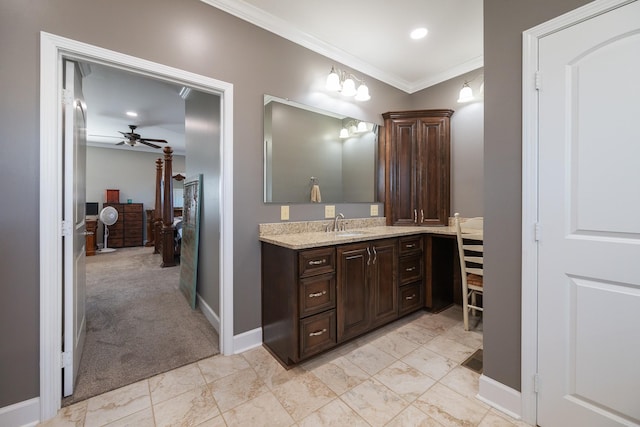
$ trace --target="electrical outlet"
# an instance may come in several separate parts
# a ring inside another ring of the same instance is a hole
[[[334,218],[335,216],[335,206],[333,205],[326,205],[325,208],[325,218]]]
[[[370,206],[370,216],[378,216],[378,205],[374,204]]]
[[[289,220],[289,206],[281,206],[281,220]]]

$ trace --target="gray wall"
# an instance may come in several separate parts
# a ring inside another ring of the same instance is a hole
[[[221,174],[220,165],[221,112],[220,105],[220,96],[192,91],[185,103],[185,139],[187,155],[186,164],[186,174],[188,178],[203,174],[202,189],[202,199],[200,215],[200,228],[198,264],[197,292],[218,316],[220,312],[219,272],[220,268],[220,194],[219,187]]]
[[[484,321],[484,374],[508,386],[520,390],[521,300],[521,173],[522,59],[522,32],[539,24],[589,2],[585,0],[484,0],[484,8],[485,112],[484,153],[485,190],[484,195],[485,216],[484,231],[486,290]]]
[[[480,87],[483,80],[484,70],[481,68],[418,92],[411,96],[412,109],[434,109],[445,108],[455,110],[451,120],[451,213],[459,212],[463,217],[483,216],[484,210],[483,197],[484,187],[482,177],[484,172],[483,165],[484,121],[484,99],[480,92]],[[469,85],[477,99],[468,103],[457,103],[460,90],[465,81],[469,81]]]

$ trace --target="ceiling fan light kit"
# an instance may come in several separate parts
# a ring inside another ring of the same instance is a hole
[[[129,125],[130,132],[125,132],[119,131],[126,139],[115,145],[122,145],[126,144],[132,147],[136,146],[138,143],[146,145],[153,148],[160,149],[161,147],[153,143],[155,142],[160,143],[167,143],[167,141],[163,139],[142,138],[140,134],[135,133],[135,129],[139,126],[135,125]]]

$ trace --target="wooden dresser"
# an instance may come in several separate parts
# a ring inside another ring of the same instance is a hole
[[[116,223],[109,227],[108,245],[115,248],[120,247],[131,247],[143,245],[143,203],[137,203],[123,204],[121,203],[104,203],[103,207],[112,206],[118,211],[118,219]]]

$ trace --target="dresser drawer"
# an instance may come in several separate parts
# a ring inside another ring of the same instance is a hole
[[[142,214],[142,204],[123,204],[123,211],[126,213],[133,213],[133,212]]]
[[[300,358],[302,359],[330,348],[336,345],[336,314],[334,309],[326,312],[300,320]]]
[[[300,315],[301,318],[329,309],[335,308],[336,298],[335,273],[328,273],[321,275],[308,277],[300,279],[299,299]]]
[[[400,285],[407,284],[422,279],[423,275],[423,258],[421,253],[416,255],[406,256],[400,258],[399,269]]]
[[[142,222],[143,218],[142,212],[125,212],[124,214],[124,218],[127,222],[132,221],[137,221]]]
[[[321,274],[335,272],[335,251],[333,247],[330,248],[325,248],[302,251],[299,254],[299,277],[306,277]]]
[[[422,236],[411,236],[409,237],[404,237],[399,239],[400,243],[400,255],[410,254],[417,252],[422,252],[423,245],[423,241]]]
[[[421,282],[416,283],[400,287],[399,310],[399,315],[403,315],[419,309],[423,306],[422,297],[422,289],[423,287]]]

